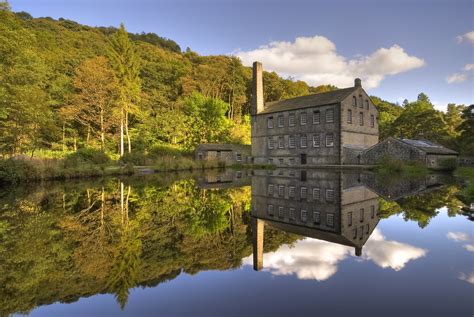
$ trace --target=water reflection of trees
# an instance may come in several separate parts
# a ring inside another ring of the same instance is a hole
[[[182,272],[193,274],[203,270],[215,269],[220,270],[239,267],[243,258],[251,254],[251,234],[247,225],[249,221],[250,187],[221,190],[199,190],[192,179],[173,181],[165,186],[150,180],[142,183],[136,181],[122,182],[115,180],[102,181],[93,185],[80,183],[69,186],[63,184],[35,189],[16,189],[14,193],[0,194],[0,315],[16,312],[27,312],[37,306],[57,301],[70,302],[82,297],[100,293],[113,293],[122,308],[126,305],[130,288],[142,285],[154,285],[175,277]],[[275,231],[268,234],[274,236],[268,249],[276,249],[279,245],[293,241],[296,237]]]

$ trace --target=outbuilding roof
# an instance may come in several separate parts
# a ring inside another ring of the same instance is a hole
[[[400,139],[398,140],[404,143],[415,147],[429,154],[450,154],[455,155],[459,154],[457,152],[447,148],[443,146],[430,141],[422,139]]]
[[[340,89],[333,91],[328,92],[309,95],[287,99],[273,102],[269,102],[265,104],[265,109],[258,114],[264,114],[283,111],[293,110],[317,106],[320,106],[338,103],[344,100],[348,96],[355,91],[359,87],[350,87],[348,88]]]

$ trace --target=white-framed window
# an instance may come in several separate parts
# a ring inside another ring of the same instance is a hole
[[[318,110],[314,111],[313,112],[313,124],[320,124],[321,120],[321,118],[320,111]]]
[[[320,212],[318,211],[314,211],[313,214],[313,222],[316,224],[320,224]]]
[[[289,186],[289,196],[290,198],[294,198],[295,196],[295,186]]]
[[[236,156],[236,160],[238,161],[242,161],[242,155],[239,153],[237,153]]]
[[[363,225],[359,227],[359,239],[362,239],[363,237],[363,232],[364,226]]]
[[[352,226],[352,212],[348,212],[348,226]]]
[[[359,125],[362,126],[364,125],[364,119],[363,112],[360,112],[359,115]]]
[[[302,199],[306,199],[307,197],[307,187],[304,187],[304,186],[300,188],[300,198]]]
[[[279,164],[282,165],[284,164],[284,159],[282,158],[279,159]],[[283,173],[283,170],[279,171],[282,173]]]
[[[278,211],[278,216],[279,218],[283,218],[284,216],[284,208],[283,206],[279,206]]]
[[[268,150],[269,149],[273,149],[274,145],[273,147],[273,137],[269,136],[267,139]]]
[[[326,201],[334,201],[334,190],[332,189],[326,189]]]
[[[268,195],[268,196],[272,196],[274,192],[274,186],[273,184],[269,184],[268,187],[268,191],[267,189]]]
[[[356,96],[353,96],[353,98],[352,105],[356,107],[357,105],[357,100]]]
[[[273,128],[273,116],[269,117],[267,119],[267,128]]]
[[[363,108],[363,100],[362,95],[359,95],[359,107],[362,108]]]
[[[369,234],[370,227],[369,224],[366,224],[366,234]]]
[[[295,170],[290,170],[289,172],[289,176],[295,176],[296,174]],[[290,163],[291,161],[294,166],[295,160],[293,157],[291,160],[290,158]]]
[[[369,108],[369,101],[367,100],[365,100],[365,104],[367,111]]]
[[[282,149],[283,147],[284,149],[284,138],[283,136],[279,136],[278,139],[278,148]]]
[[[268,159],[268,164],[273,164],[273,159],[271,158]],[[271,171],[272,172],[274,171],[269,170],[269,173]]]
[[[295,135],[290,135],[289,138],[289,148],[295,148]]]
[[[302,148],[306,148],[307,146],[307,136],[304,134],[303,133],[300,137],[300,147]]]
[[[332,133],[328,133],[326,136],[326,147],[333,147],[334,145],[334,134]]]
[[[283,185],[279,185],[278,188],[278,193],[279,197],[283,197],[284,196],[284,192],[285,186]]]
[[[273,216],[274,214],[274,206],[270,204],[267,206],[267,212],[269,216]]]
[[[364,216],[365,212],[364,208],[361,208],[360,211],[360,222],[363,222],[364,220]]]
[[[313,200],[318,201],[319,201],[321,197],[320,196],[320,189],[318,188],[313,188]]]
[[[320,134],[314,134],[313,137],[313,147],[320,147],[321,145],[321,138]]]
[[[290,158],[289,160],[289,164],[291,165],[295,165],[295,159],[294,158]]]
[[[278,121],[278,127],[284,127],[284,118],[283,114],[278,115],[277,119]]]
[[[375,117],[376,116],[372,115],[370,117],[370,126],[373,128],[375,125]]]
[[[330,123],[334,122],[334,110],[332,109],[327,109],[325,113],[325,115],[326,123]]]
[[[353,239],[356,239],[357,237],[357,228],[356,226],[353,230]]]
[[[289,208],[289,219],[291,220],[295,220],[295,209],[293,208]]]
[[[373,219],[375,216],[375,206],[373,205],[371,205],[371,218]]]
[[[307,210],[302,209],[300,212],[300,218],[302,222],[306,222],[307,220]]]
[[[349,109],[347,111],[347,123],[352,124],[352,111],[353,110]]]
[[[334,227],[334,214],[332,213],[327,213],[326,216],[326,225],[329,227]]]
[[[307,113],[305,112],[301,112],[300,115],[300,125],[306,125],[307,123]]]
[[[295,120],[296,122],[295,117],[295,113],[289,113],[289,126],[295,126],[296,123]]]

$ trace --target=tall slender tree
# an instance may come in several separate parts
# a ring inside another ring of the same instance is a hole
[[[112,68],[114,69],[118,85],[118,96],[120,127],[120,156],[124,156],[124,131],[127,139],[128,149],[128,153],[131,153],[131,140],[129,130],[129,119],[131,114],[137,111],[137,104],[140,96],[141,86],[141,81],[139,76],[140,68],[140,60],[135,48],[134,43],[130,40],[127,31],[122,23],[119,29],[112,37],[110,41],[109,56]]]

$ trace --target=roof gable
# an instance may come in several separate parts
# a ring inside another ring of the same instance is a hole
[[[359,88],[355,87],[349,87],[351,88],[339,89],[334,91],[316,94],[309,95],[287,99],[273,102],[269,102],[265,104],[265,109],[258,114],[263,114],[307,108],[311,107],[327,105],[342,102],[345,98]]]

